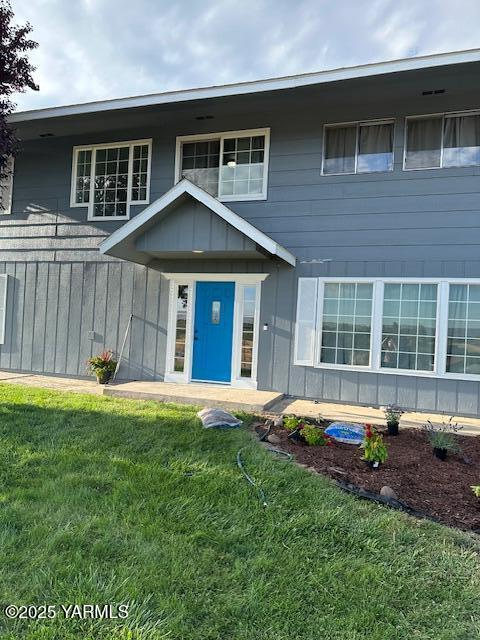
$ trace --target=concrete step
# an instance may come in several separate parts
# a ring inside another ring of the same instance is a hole
[[[103,394],[107,396],[143,400],[147,400],[204,406],[215,406],[230,410],[241,410],[251,413],[265,411],[282,399],[284,394],[275,392],[233,388],[221,385],[209,384],[190,384],[186,385],[158,382],[135,381],[131,382],[109,384],[103,388]]]

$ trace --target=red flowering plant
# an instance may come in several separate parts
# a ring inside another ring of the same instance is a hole
[[[111,350],[105,350],[99,355],[89,358],[87,362],[89,371],[95,375],[99,384],[105,384],[110,378],[115,371],[118,362],[113,358],[113,354]]]
[[[362,459],[373,467],[377,468],[378,466],[386,461],[388,457],[388,452],[385,444],[384,444],[382,435],[377,432],[371,424],[365,424],[365,435],[362,444],[360,445],[364,452]]]

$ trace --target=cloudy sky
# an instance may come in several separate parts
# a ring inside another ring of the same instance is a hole
[[[480,0],[311,0],[11,0],[18,22],[29,21],[34,28],[33,36],[40,48],[32,55],[41,92],[24,94],[17,97],[18,108],[23,110],[48,106],[278,76],[417,55],[480,47]]]

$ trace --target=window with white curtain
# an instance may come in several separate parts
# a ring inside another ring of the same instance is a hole
[[[294,353],[294,364],[322,368],[371,371],[378,373],[480,380],[480,279],[469,281],[394,279],[344,279],[307,277],[299,278]]]
[[[184,136],[177,138],[177,164],[176,173],[177,181],[186,178],[212,195],[223,201],[250,200],[266,199],[267,193],[268,163],[269,147],[269,129],[252,130],[193,136]]]
[[[467,113],[465,114],[441,114],[432,116],[407,118],[406,142],[404,166],[405,169],[421,169],[470,166],[480,164],[480,113]]]
[[[363,122],[341,125],[329,125],[325,127],[324,140],[323,175],[362,173],[393,171],[393,155],[394,121],[387,122]]]

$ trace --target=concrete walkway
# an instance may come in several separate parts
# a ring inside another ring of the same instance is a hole
[[[124,398],[152,400],[185,404],[216,406],[231,410],[242,410],[249,413],[267,411],[282,398],[283,393],[232,388],[224,385],[208,384],[190,384],[186,385],[158,382],[135,381],[104,386],[104,395]]]
[[[255,413],[266,412],[274,414],[292,414],[315,418],[321,415],[324,419],[365,423],[384,424],[384,416],[382,411],[374,408],[324,402],[320,402],[284,397],[282,393],[273,392],[237,389],[219,385],[198,384],[182,385],[168,383],[139,381],[131,382],[122,382],[105,386],[99,385],[92,379],[84,379],[16,373],[0,370],[0,383],[17,384],[67,391],[136,399],[143,399],[206,406],[219,406],[231,410],[242,410]],[[428,419],[434,422],[442,421],[443,415],[415,412],[407,412],[402,416],[401,427],[420,427]],[[460,433],[467,435],[480,435],[480,418],[463,417],[457,416],[456,421],[464,427]]]

